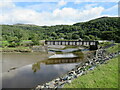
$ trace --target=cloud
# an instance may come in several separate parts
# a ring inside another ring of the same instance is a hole
[[[67,4],[68,3],[63,0],[61,0],[58,2],[58,6],[63,6]]]
[[[75,4],[80,4],[82,2],[79,0],[75,0],[74,3]]]
[[[3,16],[3,22],[0,23],[8,24],[23,23],[29,24],[44,25],[49,25],[64,24],[72,24],[80,21],[84,21],[89,20],[93,18],[99,17],[104,9],[105,8],[99,7],[94,7],[96,8],[92,8],[88,10],[80,11],[76,9],[70,8],[57,9],[52,12],[37,12],[32,10],[26,9],[15,9],[10,13],[5,13]]]
[[[101,16],[101,14],[104,10],[104,8],[102,7],[98,7],[96,6],[92,7],[93,5],[89,6],[90,7],[92,8],[88,8],[82,9],[83,10],[68,7],[64,7],[60,9],[61,8],[57,8],[55,9],[54,7],[53,11],[49,12],[48,11],[42,12],[40,12],[36,11],[33,7],[33,9],[25,7],[23,8],[24,7],[19,7],[17,6],[13,3],[7,3],[9,4],[4,4],[4,8],[1,9],[5,9],[4,10],[2,14],[4,15],[0,15],[0,24],[13,24],[20,23],[27,24],[44,25],[50,25],[67,24],[73,24],[77,22],[79,22],[88,21],[88,20],[96,18]],[[62,4],[60,5],[64,5],[66,4]],[[8,8],[12,7],[11,8],[11,9]]]
[[[13,2],[1,2],[0,4],[0,8],[4,9],[5,8],[14,8],[15,6]]]

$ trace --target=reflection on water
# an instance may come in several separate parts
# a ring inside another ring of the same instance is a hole
[[[59,64],[72,63],[77,63],[83,60],[84,56],[85,55],[81,52],[72,52],[74,53],[69,53],[65,54],[67,53],[63,54],[57,54],[50,56],[51,57],[46,60],[41,61],[37,62],[32,65],[32,70],[35,72],[39,70],[40,70],[40,63],[43,63],[47,65],[52,64]]]
[[[68,52],[78,51],[78,48],[69,48],[61,50],[59,49],[53,49],[49,48],[50,50],[49,51],[62,52],[66,53],[65,52],[67,53]]]
[[[40,63],[36,63],[32,65],[32,69],[34,73],[35,72],[39,70],[40,70]]]
[[[71,53],[67,53],[57,54],[56,53],[57,57],[54,55],[47,59],[38,61],[36,63],[28,65],[12,71],[3,73],[3,88],[31,88],[36,86],[36,85],[45,83],[66,73],[73,68],[79,63],[83,61],[84,57],[84,54],[81,52],[80,52],[73,50],[73,52]],[[67,59],[66,57],[67,54]]]
[[[77,56],[72,53],[66,53],[68,54],[64,53],[66,54],[56,54],[49,57],[50,58],[70,58],[79,57]]]
[[[29,65],[18,69],[10,72],[9,73],[5,72],[7,73],[3,73],[3,88],[31,88],[37,86],[38,84],[42,84],[52,80],[53,79],[58,77],[66,73],[73,68],[74,68],[74,66],[78,64],[74,63],[64,64],[48,64],[46,65],[41,63],[40,65],[38,64],[35,65],[37,66],[33,65]],[[32,67],[32,71],[31,69]]]

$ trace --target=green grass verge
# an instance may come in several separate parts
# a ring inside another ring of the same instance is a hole
[[[107,49],[107,52],[112,53],[114,53],[118,51],[119,49],[120,51],[120,44],[116,43],[116,45],[111,47]]]
[[[96,70],[90,71],[85,75],[79,77],[71,82],[71,84],[65,84],[64,88],[118,88],[118,57],[120,58],[120,54],[119,56],[109,61],[107,62],[109,63],[101,65],[96,68],[94,69]]]
[[[101,42],[103,43],[99,43],[99,47],[100,46],[104,47],[109,45],[113,43],[111,42]]]

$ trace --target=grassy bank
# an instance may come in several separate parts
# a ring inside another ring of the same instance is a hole
[[[22,47],[10,47],[0,48],[0,51],[3,52],[31,52],[31,49],[29,47],[25,47],[21,46]]]
[[[111,47],[107,49],[107,52],[112,53],[114,53],[118,51],[119,49],[120,51],[120,44],[116,43],[116,45]]]
[[[107,64],[102,64],[104,65],[99,66],[94,70],[93,71],[89,71],[86,75],[81,76],[74,80],[73,80],[71,84],[67,84],[63,87],[66,88],[118,88],[118,57],[120,58],[120,54],[119,56],[109,61],[108,62]]]
[[[118,79],[119,81],[118,76],[118,59],[120,59],[120,54],[118,57],[114,58],[111,60],[107,61],[107,64],[104,64],[99,66],[94,69],[96,70],[90,71],[85,75],[81,76],[74,80],[73,80],[71,84],[65,84],[64,88],[118,88]],[[107,51],[107,52],[111,53],[118,52],[116,51],[120,50],[120,44],[116,44],[116,45],[106,49]]]

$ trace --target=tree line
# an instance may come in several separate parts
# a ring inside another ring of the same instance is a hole
[[[114,40],[115,42],[119,42],[120,38],[120,32],[119,28],[120,28],[118,21],[119,17],[103,17],[99,18],[96,19],[92,20],[91,20],[87,22],[82,22],[71,25],[64,25],[46,26],[42,26],[32,25],[24,24],[6,25],[1,25],[2,27],[2,38],[0,38],[1,41],[8,41],[9,44],[6,46],[19,46],[24,44],[23,42],[21,45],[21,42],[25,40],[32,41],[31,45],[37,45],[39,44],[39,40],[79,40],[80,38],[84,40]]]

